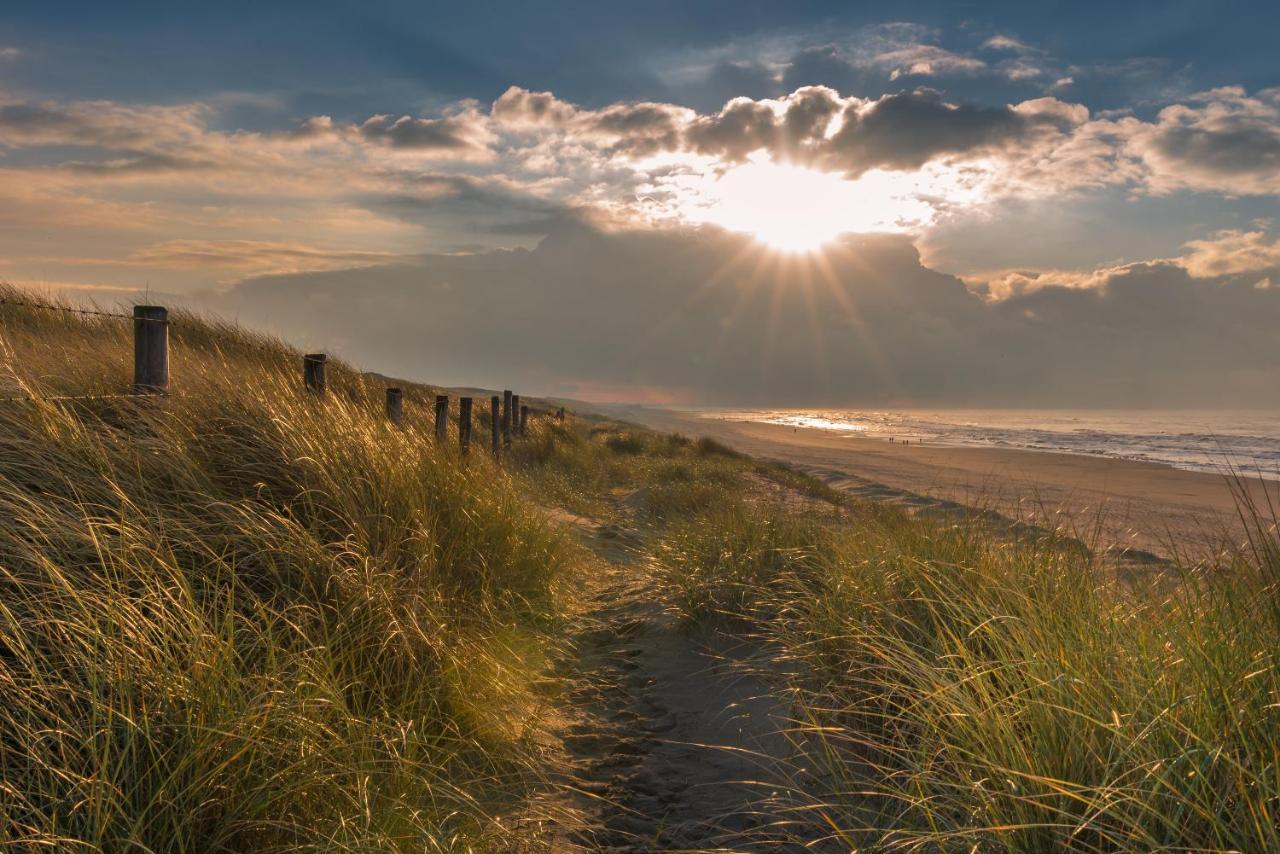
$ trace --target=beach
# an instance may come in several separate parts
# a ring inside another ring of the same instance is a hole
[[[865,497],[920,507],[945,501],[995,511],[1005,517],[1065,531],[1091,545],[1136,550],[1158,556],[1203,559],[1246,541],[1247,532],[1239,517],[1232,479],[1222,474],[1184,470],[1161,463],[1018,449],[938,446],[892,442],[821,429],[702,417],[695,413],[636,406],[609,407],[610,415],[655,429],[697,437],[708,436],[751,456],[783,462],[814,475],[835,487]],[[1266,507],[1268,489],[1274,497],[1278,485],[1251,478],[1236,480],[1260,507]]]

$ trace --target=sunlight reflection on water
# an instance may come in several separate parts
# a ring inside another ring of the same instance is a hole
[[[1002,447],[1161,462],[1189,470],[1220,472],[1231,466],[1271,478],[1280,478],[1280,412],[1000,410],[818,410],[780,409],[776,410],[698,410],[699,417],[787,425],[880,439],[903,439],[935,445],[970,447]]]

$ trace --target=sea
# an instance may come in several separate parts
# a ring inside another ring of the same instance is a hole
[[[830,431],[839,434],[941,446],[1011,448],[1158,462],[1189,470],[1215,472],[1241,471],[1280,480],[1280,411],[1036,410],[778,409],[774,410],[698,410],[699,417],[789,425]]]

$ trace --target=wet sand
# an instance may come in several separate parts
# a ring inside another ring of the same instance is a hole
[[[816,429],[702,418],[692,414],[649,407],[608,407],[609,415],[655,429],[698,437],[707,435],[754,457],[781,461],[818,476],[837,487],[869,497],[923,496],[996,511],[1009,518],[1065,530],[1093,545],[1136,549],[1167,558],[1177,554],[1198,560],[1246,540],[1230,481],[1225,475],[1186,471],[1158,463],[1013,449],[909,445]],[[1280,485],[1251,479],[1244,482],[1255,501],[1265,508],[1268,490],[1273,499],[1280,494]]]

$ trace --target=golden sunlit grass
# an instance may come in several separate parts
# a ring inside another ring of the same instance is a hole
[[[391,428],[381,413],[381,388],[333,362],[330,397],[321,403],[300,391],[300,355],[274,341],[178,312],[172,321],[174,393],[164,402],[6,403],[0,409],[0,836],[8,845],[154,850],[433,850],[504,847],[513,836],[497,822],[541,767],[536,711],[557,608],[556,578],[577,552],[514,492],[510,479],[478,453],[464,466],[451,447],[437,449],[420,418],[404,432]],[[128,385],[129,323],[76,319],[37,310],[6,308],[1,318],[7,393],[117,392]],[[428,412],[429,388],[408,390],[416,413]]]
[[[745,458],[720,445],[608,423],[538,424],[500,468],[478,449],[465,464],[422,429],[434,389],[407,387],[408,429],[394,430],[382,415],[382,385],[331,362],[331,394],[321,402],[300,390],[301,355],[275,341],[177,312],[172,323],[174,393],[162,403],[115,400],[0,404],[0,839],[9,846],[159,850],[506,850],[529,840],[516,821],[551,765],[541,721],[565,595],[582,554],[537,508],[552,504],[603,520],[624,508],[642,525],[667,600],[689,618],[752,626],[783,659],[798,759],[794,789],[761,806],[775,833],[789,826],[867,850],[1274,850],[1280,847],[1280,749],[1277,737],[1280,548],[1256,507],[1254,549],[1216,567],[1168,568],[1150,588],[1124,581],[1076,542],[1003,535],[986,523],[953,524],[853,501],[787,469]],[[4,348],[0,395],[116,393],[129,383],[129,324],[8,307],[0,315]]]
[[[801,756],[791,819],[851,846],[911,850],[1276,850],[1280,845],[1280,739],[1280,671],[1277,667],[1279,561],[1273,548],[1213,568],[1171,569],[1155,590],[1131,588],[1073,542],[1017,542],[976,524],[949,527],[882,507],[864,506],[840,524],[742,505],[728,496],[716,510],[675,528],[655,552],[673,596],[690,619],[724,616],[750,621],[794,663],[794,739]]]

